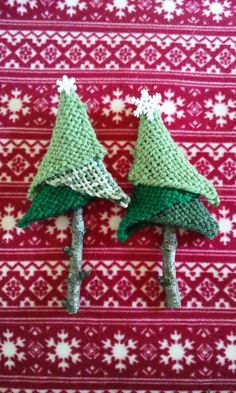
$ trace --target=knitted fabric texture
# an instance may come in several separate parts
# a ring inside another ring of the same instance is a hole
[[[60,96],[60,101],[59,110],[49,148],[42,161],[37,174],[34,179],[28,193],[29,199],[33,199],[40,185],[41,185],[51,178],[61,174],[76,167],[81,168],[93,159],[103,159],[106,152],[105,148],[98,142],[94,131],[89,120],[86,110],[86,106],[81,101],[76,93],[72,92],[68,95],[63,91]]]
[[[180,227],[193,230],[197,232],[201,233],[210,238],[214,238],[218,231],[218,225],[209,214],[207,210],[198,199],[198,195],[184,191],[178,190],[173,190],[159,187],[143,186],[137,186],[134,190],[128,210],[120,225],[118,232],[118,237],[121,242],[126,241],[131,235],[142,227],[152,224],[161,225],[168,225]]]
[[[84,206],[93,198],[87,195],[82,195],[65,186],[63,187],[56,187],[49,185],[45,185],[39,192],[36,196],[31,205],[29,209],[25,215],[18,223],[18,227],[25,227],[33,222],[55,216],[71,210],[74,210]]]
[[[86,106],[82,103],[76,93],[72,91],[68,94],[62,92],[60,96],[60,102],[59,111],[50,144],[47,152],[42,161],[37,174],[34,178],[28,193],[28,198],[33,200],[37,194],[46,183],[50,183],[54,184],[56,178],[60,179],[59,184],[72,186],[72,182],[67,183],[62,181],[63,178],[67,179],[70,173],[77,173],[75,180],[80,186],[74,185],[73,189],[75,189],[84,194],[96,197],[102,197],[117,202],[126,208],[129,202],[129,198],[122,190],[108,172],[102,162],[106,151],[104,147],[99,143],[88,117],[86,110]],[[106,188],[109,183],[109,189]]]
[[[82,194],[86,194],[94,197],[107,199],[111,199],[119,204],[124,207],[127,207],[128,198],[127,196],[114,181],[111,175],[106,169],[102,161],[92,161],[86,165],[81,169],[74,168],[73,170],[67,173],[61,175],[55,178],[48,180],[48,183],[52,185],[57,186],[65,185]]]
[[[199,199],[195,198],[189,202],[174,206],[151,220],[154,224],[167,226],[166,225],[174,226],[191,230],[202,234],[212,240],[217,234],[219,230],[219,225],[212,217]]]
[[[143,185],[157,187],[165,187],[173,189],[178,189],[205,196],[212,205],[219,205],[219,197],[212,183],[202,176],[198,172],[184,157],[180,149],[174,142],[158,114],[154,113],[154,121],[150,122],[144,115],[141,116],[138,139],[135,149],[134,156],[134,163],[130,173],[129,178],[134,185]]]

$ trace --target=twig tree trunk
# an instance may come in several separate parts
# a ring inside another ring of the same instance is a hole
[[[166,295],[167,307],[172,308],[181,308],[181,295],[179,290],[177,281],[176,276],[176,272],[175,257],[177,245],[178,245],[176,235],[176,228],[169,226],[165,226],[164,231],[163,242],[161,246],[162,253],[163,259],[162,257],[163,269],[163,276],[160,280],[161,284],[164,286]]]
[[[68,313],[72,314],[76,313],[79,309],[80,305],[80,291],[82,280],[88,276],[90,272],[82,271],[83,240],[86,230],[84,226],[83,213],[83,209],[81,208],[74,211],[72,218],[72,247],[65,247],[65,253],[70,256],[69,267],[69,271],[67,283],[67,299],[62,301],[62,305]]]

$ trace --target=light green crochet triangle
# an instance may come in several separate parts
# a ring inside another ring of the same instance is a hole
[[[73,90],[68,94],[61,92],[60,99],[59,112],[57,118],[49,148],[42,161],[37,174],[34,178],[28,193],[28,198],[33,199],[41,185],[51,178],[56,177],[75,168],[81,168],[88,163],[98,159],[102,160],[106,152],[105,148],[97,140],[95,132],[90,122],[86,111],[86,107],[75,92]]]
[[[133,166],[129,176],[130,181],[135,185],[155,186],[183,190],[204,196],[212,205],[219,205],[219,197],[212,183],[202,176],[190,163],[183,155],[180,149],[174,142],[158,114],[154,113],[152,122],[144,115],[141,116],[137,143],[135,149]]]

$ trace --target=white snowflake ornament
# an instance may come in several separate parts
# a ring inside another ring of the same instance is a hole
[[[65,75],[63,75],[62,79],[58,80],[57,81],[56,83],[58,87],[57,89],[59,93],[62,93],[64,91],[68,96],[72,91],[76,91],[77,90],[77,86],[75,84],[75,78],[69,78]]]
[[[140,117],[143,113],[147,118],[151,123],[154,119],[154,114],[156,113],[160,115],[162,110],[160,103],[161,104],[162,97],[160,93],[156,93],[156,94],[152,96],[148,93],[147,89],[142,89],[141,92],[141,97],[139,98],[132,97],[131,99],[131,103],[137,105],[137,107],[134,112],[135,117]]]

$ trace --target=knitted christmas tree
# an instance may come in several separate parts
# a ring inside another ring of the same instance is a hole
[[[104,165],[103,160],[106,150],[98,141],[87,114],[86,107],[75,92],[76,88],[74,79],[63,76],[62,80],[57,82],[60,95],[60,101],[59,110],[48,150],[41,163],[28,192],[28,198],[33,202],[23,218],[19,221],[18,226],[23,227],[27,226],[33,222],[55,216],[68,211],[73,211],[72,226],[72,248],[66,248],[66,252],[70,255],[70,269],[68,279],[68,287],[67,300],[62,303],[68,313],[75,313],[79,308],[80,287],[82,279],[86,277],[87,273],[82,271],[82,256],[83,238],[85,231],[83,219],[83,207],[94,198],[104,198],[116,202],[122,206],[127,207],[129,201],[128,197],[117,184]]]
[[[164,276],[162,280],[166,291],[168,307],[180,307],[180,295],[176,278],[174,255],[177,244],[176,237],[176,228],[180,227],[199,232],[212,240],[218,233],[218,225],[198,198],[203,195],[212,205],[219,205],[219,197],[213,185],[197,171],[183,155],[180,149],[175,143],[164,125],[160,116],[161,108],[161,96],[157,93],[154,97],[150,96],[146,90],[142,90],[140,99],[133,98],[133,102],[138,106],[134,113],[137,117],[141,117],[140,122],[137,143],[135,149],[133,166],[129,174],[129,178],[134,185],[134,190],[128,210],[120,225],[118,232],[118,237],[121,242],[126,241],[131,235],[142,227],[149,225],[159,225],[164,227],[164,241],[162,247]]]

